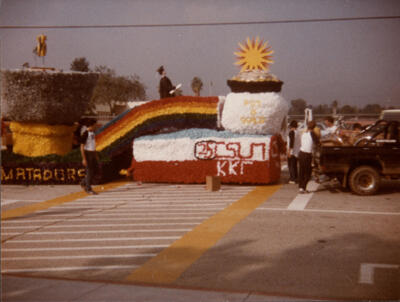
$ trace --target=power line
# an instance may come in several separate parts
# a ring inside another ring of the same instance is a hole
[[[103,25],[37,25],[28,25],[14,26],[0,25],[0,29],[65,29],[106,28],[141,28],[164,27],[187,27],[210,26],[222,26],[245,25],[275,24],[304,23],[329,22],[363,21],[368,20],[377,20],[400,19],[400,16],[371,16],[369,17],[360,17],[338,18],[309,19],[297,19],[261,21],[226,22],[214,22],[196,23],[154,24],[119,24],[113,25],[109,24]]]

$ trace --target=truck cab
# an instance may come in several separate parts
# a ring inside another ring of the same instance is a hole
[[[385,110],[382,110],[381,114],[380,115],[380,119],[388,121],[400,121],[400,109],[389,109]]]

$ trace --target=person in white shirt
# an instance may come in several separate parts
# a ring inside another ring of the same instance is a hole
[[[334,121],[333,117],[329,117],[331,116],[324,118],[324,123],[327,128],[321,130],[321,138],[322,138],[335,134],[337,130],[337,126],[334,125]]]
[[[314,121],[310,121],[307,125],[307,130],[301,136],[301,142],[299,156],[298,158],[299,162],[299,193],[309,193],[306,189],[308,181],[311,179],[312,171],[312,153],[315,146],[319,144],[319,137],[315,134],[314,129],[316,125]]]
[[[82,159],[82,163],[86,170],[86,174],[84,178],[81,183],[81,187],[89,194],[97,194],[92,188],[91,186],[93,182],[94,177],[98,170],[98,166],[99,159],[96,150],[95,134],[94,131],[96,126],[97,120],[93,119],[88,122],[86,131],[82,134],[81,138],[80,147]]]
[[[300,134],[297,129],[298,125],[297,121],[293,120],[289,125],[290,129],[288,136],[288,151],[287,155],[289,174],[289,184],[293,184],[298,182],[298,156],[300,149]]]

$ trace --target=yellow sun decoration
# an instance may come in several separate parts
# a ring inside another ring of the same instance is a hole
[[[240,48],[238,52],[233,52],[238,57],[236,63],[234,64],[242,66],[241,71],[252,70],[256,69],[261,70],[268,70],[270,64],[274,62],[271,58],[274,51],[268,45],[268,41],[264,43],[258,36],[256,39],[247,38],[245,45],[239,43]]]

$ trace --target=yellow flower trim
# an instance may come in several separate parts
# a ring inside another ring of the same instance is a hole
[[[34,135],[43,136],[64,136],[70,134],[74,126],[60,125],[53,125],[33,123],[10,122],[10,128],[13,133],[17,133]]]
[[[30,157],[43,156],[50,154],[66,155],[72,148],[74,126],[41,124],[29,123],[11,122],[10,128],[13,133],[13,141],[14,139],[13,152],[15,153]]]

